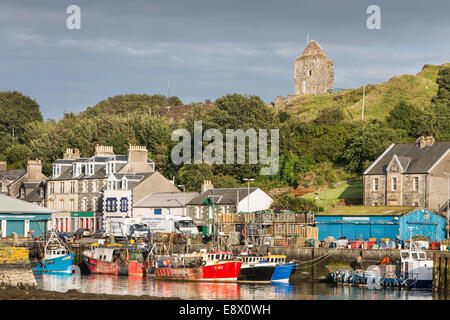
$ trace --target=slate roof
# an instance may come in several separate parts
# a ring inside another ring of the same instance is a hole
[[[258,188],[250,188],[249,190],[246,188],[225,188],[221,189],[211,189],[204,192],[187,203],[189,205],[203,205],[207,197],[211,195],[215,195],[215,197],[210,197],[215,200],[213,201],[217,204],[236,205],[236,198],[238,193],[238,202],[247,197],[249,193],[253,193]]]
[[[15,170],[10,170],[0,171],[0,180],[4,179],[5,177],[5,180],[16,180],[26,174],[26,170],[24,169],[17,169]]]
[[[404,173],[410,174],[427,173],[431,168],[450,148],[450,142],[442,142],[440,143],[435,143],[431,146],[420,148],[415,144],[395,144],[386,150],[364,173],[368,175],[379,175],[386,174],[386,169],[395,154],[398,158],[404,170],[406,166],[406,170]]]
[[[198,192],[162,192],[160,193],[152,193],[138,202],[133,206],[136,208],[172,208],[177,207],[181,208],[182,207],[195,197],[199,196],[201,194]]]
[[[1,194],[0,195],[0,213],[23,214],[49,214],[56,213],[57,211],[49,209],[45,207],[40,206],[18,199]]]

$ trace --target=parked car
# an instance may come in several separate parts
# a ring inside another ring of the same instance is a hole
[[[75,236],[73,233],[67,232],[57,232],[58,237],[60,237],[63,241],[68,242],[72,239],[76,237]]]
[[[80,235],[83,237],[88,237],[92,235],[91,231],[88,229],[86,228],[82,228],[77,230],[76,229],[75,236]]]
[[[92,234],[93,239],[94,238],[106,238],[106,233],[104,231],[100,230],[97,231]]]

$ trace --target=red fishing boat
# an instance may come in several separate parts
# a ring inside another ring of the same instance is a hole
[[[134,250],[129,248],[116,246],[115,247],[107,246],[106,247],[92,246],[92,248],[83,252],[84,260],[91,273],[98,274],[129,275],[134,275],[141,276],[145,275],[145,267],[143,254],[138,250]]]
[[[226,251],[217,251],[208,253],[205,252],[165,256],[151,256],[151,260],[147,272],[149,275],[153,275],[155,279],[166,280],[200,281],[213,282],[236,282],[238,277],[242,262],[236,260],[232,252]]]

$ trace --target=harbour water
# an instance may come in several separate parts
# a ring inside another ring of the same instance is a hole
[[[422,300],[445,299],[435,295],[430,291],[380,290],[370,290],[366,288],[346,287],[338,287],[325,283],[314,283],[300,282],[285,284],[259,285],[255,284],[219,283],[179,282],[154,280],[147,277],[100,275],[93,274],[89,275],[73,276],[46,274],[36,275],[37,283],[41,289],[53,291],[65,292],[70,289],[75,289],[84,293],[114,294],[145,295],[169,298],[179,298],[191,300]]]

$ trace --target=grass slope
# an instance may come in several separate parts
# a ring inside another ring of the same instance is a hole
[[[367,121],[373,119],[384,119],[392,108],[402,100],[422,108],[426,107],[430,104],[432,97],[436,95],[437,89],[436,79],[438,71],[443,68],[450,66],[450,62],[440,66],[430,65],[425,65],[421,71],[416,75],[403,75],[398,77],[394,77],[385,82],[375,85],[366,85],[366,94],[364,120]],[[363,95],[363,88],[350,89],[337,93],[332,93],[314,96],[310,96],[300,97],[284,107],[286,111],[292,114],[297,114],[299,118],[308,121],[314,120],[319,114],[320,110],[327,108],[341,108],[349,121],[357,121],[361,120],[361,115]]]
[[[351,182],[340,185],[335,188],[330,188],[326,190],[318,191],[319,197],[319,205],[324,206],[327,208],[331,207],[337,202],[343,199],[347,199],[362,198],[363,194],[362,180]],[[315,200],[316,195],[312,192],[301,196],[301,198]]]

